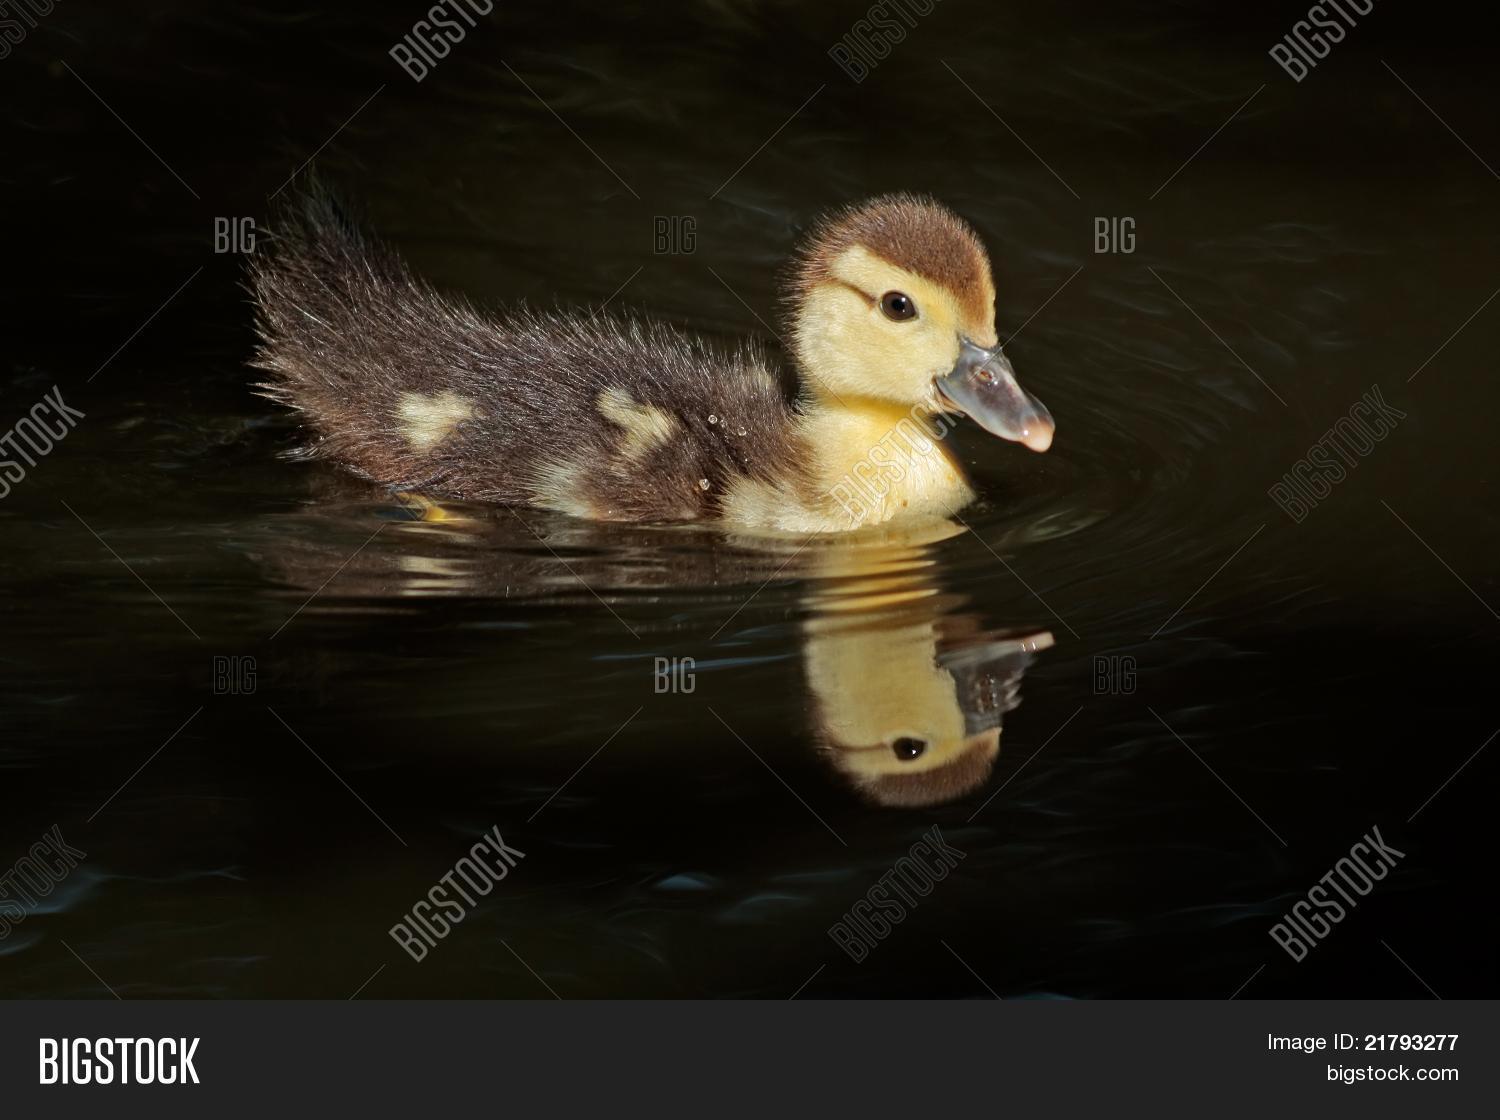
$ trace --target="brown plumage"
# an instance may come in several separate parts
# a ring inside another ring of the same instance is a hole
[[[393,252],[361,231],[326,191],[315,189],[284,215],[268,252],[253,259],[251,278],[261,342],[254,364],[269,374],[262,393],[297,410],[311,434],[302,454],[332,460],[359,475],[395,488],[490,502],[546,505],[609,520],[672,521],[714,517],[732,479],[747,476],[777,487],[804,488],[798,469],[806,455],[792,429],[793,401],[758,346],[718,349],[665,324],[610,315],[573,316],[512,309],[502,320],[482,314],[461,297],[444,296],[416,277]],[[667,437],[649,447],[628,444],[629,433],[601,413],[600,393],[630,404],[618,416],[661,414],[669,426]],[[413,411],[435,402],[456,420],[431,446],[416,446],[404,429]]]
[[[882,196],[828,213],[815,224],[793,260],[793,300],[803,298],[814,286],[829,279],[829,264],[845,250],[859,244],[892,264],[948,288],[974,318],[984,318],[994,313],[985,296],[990,274],[989,256],[970,224],[931,198],[903,193]]]

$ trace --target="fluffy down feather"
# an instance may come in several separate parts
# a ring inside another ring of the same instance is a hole
[[[716,517],[731,486],[748,478],[794,494],[808,490],[800,465],[810,456],[793,427],[796,407],[762,352],[750,345],[722,352],[664,323],[605,315],[542,314],[522,308],[494,318],[416,278],[394,252],[361,231],[326,191],[316,187],[285,214],[268,251],[253,258],[251,278],[260,343],[254,362],[269,378],[258,386],[265,396],[296,409],[310,433],[303,450],[387,486],[473,500],[537,505],[609,520],[674,521]]]

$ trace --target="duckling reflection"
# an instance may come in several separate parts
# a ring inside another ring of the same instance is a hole
[[[493,509],[403,495],[386,532],[349,558],[344,536],[334,545],[327,530],[278,532],[277,558],[286,582],[311,590],[325,585],[319,601],[341,596],[398,603],[427,597],[524,597],[539,601],[564,593],[592,603],[592,592],[652,591],[654,600],[677,588],[701,603],[706,588],[758,588],[772,579],[800,581],[800,639],[812,743],[841,782],[875,805],[910,808],[944,804],[973,792],[987,781],[998,758],[1003,717],[1019,704],[1021,679],[1037,653],[1053,645],[1051,632],[987,630],[966,597],[942,589],[936,544],[967,531],[947,522],[869,530],[844,536],[787,539],[736,536],[706,529],[601,526],[571,518],[523,519]],[[359,524],[350,537],[364,539],[370,508],[363,502],[345,509]],[[328,517],[341,503],[314,505],[304,516]]]
[[[818,558],[820,570],[808,598],[811,609],[804,627],[804,662],[811,695],[814,738],[841,776],[870,801],[892,807],[924,807],[954,801],[985,784],[999,754],[1002,717],[1018,705],[1020,682],[1035,653],[1054,644],[1049,631],[1009,635],[980,629],[979,616],[958,610],[964,600],[939,591],[930,545],[950,532],[932,535],[826,549]]]

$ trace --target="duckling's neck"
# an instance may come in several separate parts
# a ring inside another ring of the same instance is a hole
[[[952,428],[949,422],[934,413],[868,398],[817,394],[805,403],[798,421],[799,433],[810,448],[818,503],[831,528],[850,529],[908,517],[947,518],[974,498],[961,468],[941,439]]]

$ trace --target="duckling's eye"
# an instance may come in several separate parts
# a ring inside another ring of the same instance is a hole
[[[916,759],[924,753],[928,745],[924,740],[908,737],[902,737],[895,740],[892,744],[892,749],[896,758],[901,761],[910,761]]]
[[[881,298],[880,305],[885,316],[893,321],[903,321],[914,319],[917,315],[917,311],[914,301],[907,295],[898,291],[886,292]]]

